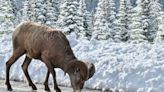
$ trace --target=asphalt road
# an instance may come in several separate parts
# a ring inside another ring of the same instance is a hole
[[[40,84],[36,84],[36,85],[38,89],[37,91],[31,90],[31,86],[30,88],[27,83],[21,82],[19,82],[11,81],[11,83],[13,90],[12,92],[45,92],[44,89],[44,85]],[[5,80],[0,80],[0,92],[10,92],[12,91],[7,91],[6,89]],[[59,89],[60,88],[62,92],[73,92],[72,88],[62,87],[60,85]],[[100,92],[102,91],[94,90],[83,89],[83,91],[81,92]],[[55,92],[53,89],[53,85],[49,85],[49,86],[51,90],[51,92]]]

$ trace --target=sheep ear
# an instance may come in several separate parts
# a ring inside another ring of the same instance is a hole
[[[89,62],[85,62],[85,63],[87,66],[89,71],[89,75],[88,79],[89,79],[94,75],[95,71],[95,67],[93,63]]]

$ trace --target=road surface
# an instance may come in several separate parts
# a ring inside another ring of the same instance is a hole
[[[36,84],[36,85],[38,89],[39,90],[35,91],[31,90],[31,86],[30,88],[27,83],[22,82],[18,82],[10,81],[12,86],[13,90],[12,92],[45,92],[44,89],[44,85],[40,84]],[[6,90],[5,80],[0,80],[0,92],[10,92]],[[72,92],[74,91],[70,88],[64,87],[60,87],[61,91],[64,92]],[[81,92],[100,92],[102,91],[94,90],[83,89],[83,91]],[[53,89],[53,85],[49,85],[49,86],[51,90],[51,92],[55,92]]]

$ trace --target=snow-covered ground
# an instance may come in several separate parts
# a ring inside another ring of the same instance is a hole
[[[31,89],[30,85],[29,87],[27,83],[21,82],[11,81],[11,85],[13,86],[13,92],[44,92],[44,85],[42,84],[35,84],[38,89],[37,91]],[[0,80],[0,92],[8,92],[5,85],[4,86],[5,80]],[[60,88],[62,92],[73,92],[73,89],[72,88],[64,87],[59,86],[59,88]],[[83,89],[82,92],[102,92],[98,90],[95,90]],[[53,85],[49,85],[51,91],[54,92],[56,91],[52,91],[55,89],[53,89]]]
[[[145,43],[136,44],[128,43],[115,43],[107,41],[101,41],[101,42],[93,40],[89,41],[85,40],[77,40],[75,36],[71,35],[72,36],[68,36],[68,38],[75,54],[78,58],[85,61],[89,61],[94,63],[96,68],[96,72],[94,76],[89,80],[86,82],[85,87],[88,88],[96,89],[100,89],[104,90],[112,88],[113,89],[118,89],[122,92],[163,92],[164,88],[164,43],[153,44]],[[9,58],[12,52],[11,37],[11,35],[10,35],[5,34],[0,37],[0,76],[1,78],[5,78],[5,63]],[[32,79],[35,83],[43,83],[46,73],[47,70],[45,66],[42,62],[36,60],[30,64],[29,68],[29,72]],[[10,74],[12,80],[21,80],[26,81],[26,79],[21,69],[21,63],[23,62],[24,56],[18,60],[12,67]],[[64,76],[64,72],[60,69],[56,69],[57,73],[57,81],[59,85],[68,86],[70,86],[70,83],[68,75]],[[52,78],[51,76],[51,82],[49,83],[52,83]]]

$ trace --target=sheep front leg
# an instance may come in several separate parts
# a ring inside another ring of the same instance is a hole
[[[46,63],[47,67],[48,67],[48,71],[52,74],[54,83],[54,90],[56,90],[56,92],[61,92],[61,91],[58,86],[56,80],[56,73],[54,69],[50,63]]]
[[[51,60],[49,60],[44,56],[42,56],[42,59],[43,61],[46,65],[48,69],[48,72],[46,77],[45,84],[48,85],[48,81],[49,73],[51,73],[53,77],[54,85],[54,90],[56,90],[56,92],[61,92],[61,91],[58,86],[56,80],[56,73],[51,63],[52,62],[48,62]],[[47,82],[47,83],[46,84],[46,82]],[[46,85],[46,87],[47,87],[47,86]],[[48,89],[47,88],[47,90],[48,90]]]
[[[50,72],[47,70],[47,73],[46,78],[44,83],[45,87],[45,91],[50,91],[48,84],[48,81]]]
[[[6,80],[5,84],[7,85],[7,89],[8,91],[12,91],[12,88],[9,80],[9,76],[10,68],[12,65],[13,64],[15,63],[18,58],[24,54],[24,51],[20,49],[15,49],[17,50],[14,50],[12,55],[10,59],[6,62]]]

